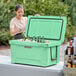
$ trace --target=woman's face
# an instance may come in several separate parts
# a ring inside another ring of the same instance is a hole
[[[16,16],[20,18],[23,16],[24,12],[23,8],[20,8],[16,11],[15,12]]]

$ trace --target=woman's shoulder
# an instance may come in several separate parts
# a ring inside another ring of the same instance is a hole
[[[22,17],[26,20],[27,20],[27,17]]]
[[[13,17],[10,22],[14,22],[16,19],[17,18]]]

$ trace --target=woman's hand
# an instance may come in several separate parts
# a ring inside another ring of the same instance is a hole
[[[35,16],[40,16],[40,14],[35,14]]]
[[[23,31],[20,29],[16,29],[16,30],[12,28],[10,28],[10,33],[12,36],[18,33],[21,33]]]

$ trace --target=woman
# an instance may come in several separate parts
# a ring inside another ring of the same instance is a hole
[[[14,39],[22,39],[23,38],[21,34],[23,32],[25,32],[27,21],[27,17],[23,17],[24,13],[23,6],[19,4],[17,5],[16,6],[14,11],[16,15],[14,18],[13,17],[10,23],[10,33],[13,37],[14,35]],[[35,16],[39,16],[39,14],[35,14]]]
[[[10,33],[13,37],[14,35],[14,39],[19,39],[23,38],[21,34],[23,32],[25,32],[27,21],[27,17],[23,17],[24,13],[23,6],[19,4],[15,6],[15,10],[14,11],[16,15],[14,18],[13,17],[10,23]]]

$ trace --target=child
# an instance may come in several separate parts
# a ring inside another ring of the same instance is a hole
[[[23,7],[23,6],[19,4],[15,6],[15,10],[14,11],[16,15],[14,18],[13,17],[10,23],[10,33],[13,37],[14,35],[14,39],[19,39],[23,38],[21,34],[23,32],[25,32],[27,21],[27,17],[23,17],[24,12]]]

